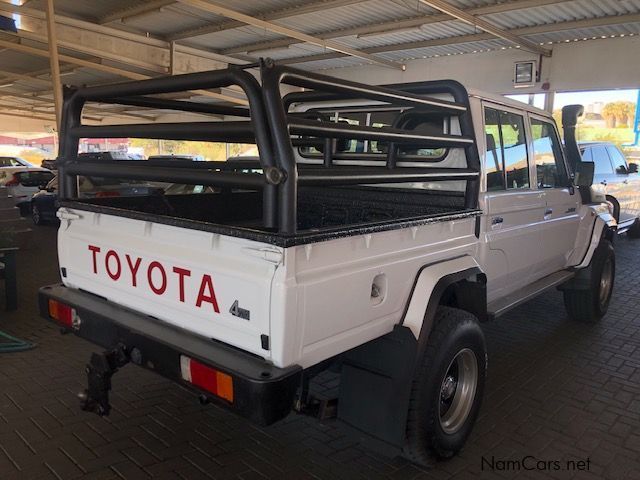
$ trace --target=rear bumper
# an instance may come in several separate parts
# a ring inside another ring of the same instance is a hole
[[[91,294],[59,285],[42,287],[39,292],[39,305],[41,316],[55,323],[49,312],[49,298],[75,308],[80,322],[71,331],[78,336],[107,349],[112,348],[119,344],[125,346],[128,352],[135,348],[141,353],[141,361],[135,362],[165,377],[203,393],[220,404],[261,425],[268,425],[286,416],[292,409],[297,389],[300,384],[302,369],[298,366],[283,368],[274,367],[258,357],[235,349],[225,344],[201,337],[156,319],[130,310]],[[182,379],[180,361],[182,355],[190,357],[233,377],[234,403],[227,402],[193,386]]]

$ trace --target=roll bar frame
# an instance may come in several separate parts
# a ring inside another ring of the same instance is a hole
[[[467,92],[459,83],[451,81],[426,82],[383,87],[366,85],[280,65],[267,58],[259,64],[262,85],[245,69],[233,67],[227,69],[164,77],[101,86],[65,89],[60,150],[58,161],[61,201],[77,197],[77,175],[184,182],[223,187],[263,189],[263,228],[284,235],[296,235],[298,185],[341,185],[394,183],[416,181],[466,180],[465,209],[477,209],[480,165]],[[78,160],[78,147],[80,138],[103,138],[107,137],[129,137],[253,143],[257,144],[262,175],[244,173],[213,167],[160,166],[141,162],[95,162]],[[88,126],[81,123],[82,108],[90,101],[248,119],[211,122],[194,122]],[[318,115],[301,114],[289,111],[293,103],[330,100],[367,100],[402,108],[403,112],[392,127],[357,126],[330,122]],[[332,161],[337,139],[357,139],[390,142],[385,166],[338,166]],[[459,148],[465,150],[467,168],[399,167],[397,160],[399,144],[421,148]],[[248,99],[248,108],[210,104],[149,96],[193,90],[228,87],[233,85],[240,87]],[[459,117],[461,134],[421,135],[405,128],[408,120],[426,113]],[[323,148],[323,162],[321,166],[308,167],[296,164],[295,147],[306,145]],[[314,90],[282,96],[281,89],[283,84]],[[454,98],[453,102],[427,96],[439,93],[449,94]]]

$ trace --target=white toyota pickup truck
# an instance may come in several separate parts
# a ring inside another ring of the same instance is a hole
[[[312,411],[310,379],[328,367],[341,374],[336,417],[347,425],[420,463],[454,455],[463,445],[480,410],[487,369],[487,354],[481,324],[553,287],[562,289],[569,318],[594,323],[606,313],[613,286],[615,262],[611,242],[617,225],[605,202],[591,191],[594,165],[581,161],[574,134],[579,107],[566,107],[563,118],[566,147],[549,113],[504,98],[473,93],[452,80],[375,87],[277,65],[268,59],[260,64],[260,82],[246,69],[237,68],[70,90],[65,95],[60,159],[59,260],[62,284],[42,287],[39,298],[42,316],[107,350],[93,355],[87,367],[88,387],[81,395],[83,409],[108,415],[111,375],[129,362],[154,371],[260,424],[271,424],[293,411]],[[259,153],[254,168],[219,168],[213,162],[167,163],[77,161],[78,140],[87,137],[130,137],[256,143]],[[81,125],[81,111],[88,101],[216,115],[211,121],[101,126]],[[210,193],[137,197],[78,198],[77,177],[83,175],[211,186]],[[161,94],[238,85],[248,97],[249,109],[169,99]],[[294,92],[283,96],[282,84]]]

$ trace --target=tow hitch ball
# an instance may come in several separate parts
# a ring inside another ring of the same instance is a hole
[[[87,374],[88,388],[78,394],[81,404],[83,410],[95,413],[101,416],[108,416],[110,412],[111,408],[109,401],[109,392],[111,389],[111,378],[118,370],[129,362],[129,356],[124,345],[119,344],[113,349],[102,353],[102,354],[93,353],[91,357],[90,361],[85,370]]]

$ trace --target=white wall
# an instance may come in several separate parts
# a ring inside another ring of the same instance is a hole
[[[455,55],[436,58],[411,60],[407,62],[407,70],[403,71],[374,65],[327,70],[326,73],[347,79],[378,84],[409,82],[437,79],[456,79],[468,87],[501,94],[525,93],[543,92],[540,87],[543,82],[550,82],[550,90],[559,91],[591,90],[640,87],[640,37],[590,40],[553,45],[553,54],[551,58],[545,57],[542,62],[541,82],[533,88],[515,89],[512,84],[513,70],[515,61],[538,60],[538,55],[517,49],[511,49],[473,54]]]
[[[48,121],[15,116],[11,115],[0,115],[0,132],[45,132],[50,131],[51,128],[55,128],[55,120]]]

